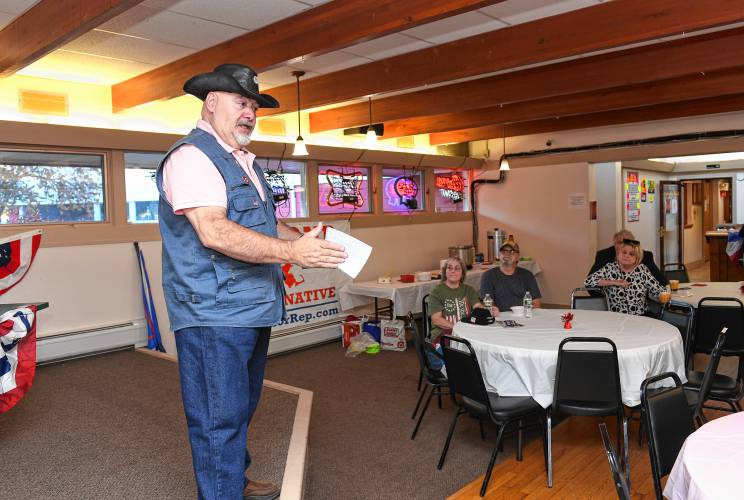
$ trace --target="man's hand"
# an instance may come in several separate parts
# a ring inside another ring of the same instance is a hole
[[[322,223],[318,223],[318,225],[309,232],[305,233],[301,238],[290,242],[290,262],[306,268],[337,268],[339,264],[343,263],[347,257],[344,247],[336,243],[317,238],[321,232],[323,227]]]

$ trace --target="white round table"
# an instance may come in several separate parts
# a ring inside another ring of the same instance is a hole
[[[742,282],[696,282],[692,283],[680,283],[680,289],[672,293],[671,298],[673,301],[684,302],[696,307],[701,299],[707,297],[717,297],[736,298],[744,302],[744,295],[740,289]],[[719,305],[735,305],[730,302],[720,302]]]
[[[573,329],[564,329],[560,318],[567,310],[535,309],[533,318],[525,318],[502,312],[496,320],[513,319],[525,326],[508,328],[494,325],[482,326],[460,322],[455,325],[453,333],[470,341],[476,353],[488,390],[504,396],[531,396],[545,409],[552,403],[559,342],[567,337],[607,337],[617,345],[622,398],[625,405],[634,406],[640,404],[640,387],[643,380],[650,376],[670,371],[675,372],[686,382],[683,347],[679,331],[673,326],[661,321],[646,317],[599,311],[574,310]],[[602,345],[578,344],[573,347],[603,349]]]
[[[701,427],[687,438],[677,458],[663,491],[664,496],[672,500],[710,500],[739,499],[743,496],[740,483],[741,466],[744,461],[744,413],[736,413],[710,421]]]

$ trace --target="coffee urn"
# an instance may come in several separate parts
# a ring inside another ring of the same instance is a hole
[[[505,243],[507,235],[505,231],[496,228],[492,231],[487,231],[487,261],[492,262],[499,260],[499,248]]]
[[[475,261],[475,253],[473,245],[459,245],[457,246],[453,246],[448,248],[450,258],[451,257],[458,257],[465,264],[468,269],[472,269],[473,265]]]

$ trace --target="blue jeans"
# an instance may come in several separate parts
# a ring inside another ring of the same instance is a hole
[[[427,351],[427,355],[430,367],[434,370],[441,370],[444,366],[444,362],[443,358],[434,353],[430,351]],[[437,345],[435,349],[439,355],[442,355],[443,353],[441,346]]]
[[[175,336],[178,355],[182,398],[186,417],[199,499],[242,499],[246,481],[245,472],[252,462],[247,447],[247,428],[254,413],[261,393],[271,328],[207,327],[190,327],[176,331]]]

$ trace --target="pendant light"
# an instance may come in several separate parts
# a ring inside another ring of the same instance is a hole
[[[377,144],[378,138],[374,129],[372,119],[372,107],[371,96],[369,96],[369,125],[366,134],[365,142],[366,146],[371,147],[375,146]]]
[[[503,146],[503,153],[500,160],[500,164],[499,171],[509,171],[510,167],[506,155],[506,141],[505,123],[503,126],[502,142]]]
[[[293,71],[292,75],[296,77],[297,91],[297,109],[298,131],[298,135],[295,141],[292,156],[309,156],[305,143],[301,135],[301,125],[300,114],[301,110],[300,99],[300,77],[304,76],[305,72],[303,71]]]

